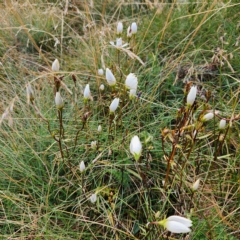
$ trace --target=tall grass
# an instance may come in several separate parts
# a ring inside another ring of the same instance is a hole
[[[161,3],[154,1],[125,2],[111,1],[35,1],[7,1],[1,4],[0,58],[0,86],[2,99],[0,107],[1,118],[0,135],[1,148],[0,175],[0,236],[4,239],[192,239],[239,239],[239,199],[239,135],[239,21],[238,16],[240,5],[237,1],[165,1]],[[172,215],[188,217],[194,222],[189,234],[173,234],[161,226],[147,223],[160,221]],[[135,73],[138,79],[137,95],[133,99],[129,99],[129,91],[125,87],[125,79],[129,73]],[[119,49],[108,43],[117,39],[116,28],[118,20],[123,22],[124,28],[121,38],[129,43],[128,47]],[[130,141],[137,134],[143,146],[140,159],[136,161],[129,148]],[[105,75],[98,75],[99,68],[112,70],[117,82],[115,87],[108,86]],[[192,85],[199,89],[196,100],[192,107],[186,106],[186,98]],[[127,39],[127,28],[134,21],[138,26],[137,34]],[[109,113],[109,106],[114,98],[120,98],[120,103],[114,115]],[[58,90],[64,101],[64,108],[57,109],[54,99]],[[84,101],[83,93],[86,83],[90,85],[91,99]],[[34,100],[27,98],[25,88],[30,85],[34,92]],[[60,70],[54,73],[50,67],[56,58],[60,63]],[[201,119],[208,111],[214,113],[214,118],[206,123]],[[226,129],[219,130],[218,125],[221,118],[227,119]],[[200,187],[194,192],[191,185],[200,178]],[[87,168],[82,173],[78,167],[82,160]],[[89,199],[92,194],[97,194],[97,200],[94,204]],[[105,85],[104,92],[99,89],[101,84]],[[103,131],[97,131],[100,124]],[[91,145],[96,140],[96,146]]]

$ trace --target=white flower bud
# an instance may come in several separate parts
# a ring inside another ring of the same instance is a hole
[[[189,219],[183,217],[177,216],[171,216],[159,222],[157,222],[169,231],[173,233],[187,233],[191,231],[190,227],[192,226],[192,221]]]
[[[98,69],[98,75],[100,75],[100,76],[104,74],[104,70],[102,69]]]
[[[197,92],[197,86],[192,86],[188,94],[187,99],[187,104],[188,106],[192,106],[196,98]]]
[[[60,94],[60,92],[56,92],[55,101],[56,107],[59,109],[63,108],[64,104],[63,100]]]
[[[129,97],[131,100],[136,97],[136,90],[135,89],[131,89],[129,95]]]
[[[136,161],[138,161],[141,155],[142,149],[142,145],[140,141],[138,136],[134,136],[131,140],[130,145],[130,151],[133,155]]]
[[[219,129],[221,130],[225,129],[226,125],[226,120],[225,119],[221,119],[219,125]]]
[[[101,91],[104,91],[104,87],[105,88],[103,84],[101,84],[99,88]]]
[[[120,99],[119,98],[115,98],[112,102],[109,108],[110,109],[110,113],[114,113],[116,110],[119,104]]]
[[[197,191],[199,187],[200,183],[200,179],[198,179],[193,183],[192,188],[193,191]]]
[[[79,166],[80,170],[80,172],[83,172],[85,169],[86,168],[85,165],[84,161],[81,161]]]
[[[97,131],[100,133],[102,130],[102,126],[100,125],[99,124]]]
[[[134,73],[130,73],[127,77],[125,83],[126,88],[129,89],[133,89],[137,90],[138,82],[138,80]]]
[[[117,38],[116,43],[116,47],[122,47],[122,38]]]
[[[206,121],[211,120],[214,116],[214,114],[212,113],[208,113],[206,114],[202,117],[202,121]]]
[[[109,85],[112,86],[116,85],[116,80],[113,74],[109,68],[106,68],[106,79]]]
[[[58,72],[60,68],[59,62],[58,59],[55,59],[53,63],[52,64],[52,71]]]
[[[131,28],[132,34],[136,34],[137,32],[137,26],[136,22],[134,22],[131,24]]]
[[[92,141],[91,144],[91,148],[95,150],[97,147],[97,141]]]
[[[96,193],[95,193],[90,196],[90,200],[93,204],[94,203],[97,201],[97,197]]]
[[[117,34],[121,34],[123,30],[123,26],[122,22],[118,22],[117,27]]]
[[[165,226],[167,230],[173,233],[187,233],[191,231],[191,229],[189,227],[190,223],[183,221],[179,219],[177,219],[175,218],[179,216],[176,216],[174,219],[176,220],[169,220],[169,219],[168,217],[168,221],[167,221]],[[191,220],[188,221],[191,222]],[[180,216],[179,218],[181,218]],[[183,219],[185,219],[184,217]]]
[[[84,100],[86,101],[90,99],[91,97],[90,88],[89,84],[87,84],[84,90]]]

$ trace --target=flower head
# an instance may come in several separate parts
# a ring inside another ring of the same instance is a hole
[[[110,108],[110,113],[114,113],[116,110],[119,104],[120,99],[119,98],[115,98],[110,105],[109,110]]]
[[[91,143],[91,147],[94,151],[97,147],[97,141],[92,141]]]
[[[141,155],[142,149],[142,145],[140,141],[138,136],[134,136],[131,140],[130,145],[130,151],[133,155],[136,161],[138,161]]]
[[[60,68],[60,67],[58,59],[55,59],[52,64],[52,71],[58,72]]]
[[[117,27],[117,34],[121,34],[123,30],[123,26],[122,22],[118,22]]]
[[[102,92],[103,91],[105,87],[104,86],[102,83],[99,88]]]
[[[93,203],[95,203],[97,199],[97,197],[96,193],[92,194],[90,197],[90,201]]]
[[[100,125],[99,124],[97,131],[100,133],[102,130],[102,126]]]
[[[88,101],[91,97],[90,87],[89,84],[87,84],[84,90],[84,101]]]
[[[200,179],[198,179],[193,183],[192,188],[193,191],[197,191],[199,187],[200,183]]]
[[[106,79],[109,85],[112,86],[116,85],[116,80],[113,74],[109,68],[106,68]]]
[[[138,80],[135,74],[134,73],[130,73],[127,77],[125,83],[126,88],[129,89],[133,89],[137,90],[138,82]]]
[[[80,172],[83,172],[85,169],[85,165],[84,161],[81,161],[79,166]]]
[[[103,75],[104,74],[104,70],[102,69],[98,69],[98,75]]]
[[[131,28],[132,34],[136,34],[137,32],[137,26],[136,22],[134,22],[131,24]]]
[[[212,113],[208,113],[204,115],[201,120],[204,122],[210,120],[214,117],[214,114]]]
[[[115,47],[118,48],[123,48],[127,46],[129,44],[127,43],[123,44],[122,38],[117,38],[116,40],[116,44],[112,41],[110,41],[110,44]]]
[[[196,98],[197,92],[197,86],[192,86],[187,96],[187,104],[188,106],[192,106]]]
[[[219,123],[219,129],[221,130],[225,129],[226,125],[226,120],[225,119],[221,119]]]
[[[63,100],[60,94],[60,92],[56,92],[55,101],[56,106],[58,109],[62,109],[64,105]]]
[[[173,233],[187,233],[191,231],[190,227],[192,226],[192,221],[189,219],[183,217],[177,216],[171,216],[159,222],[160,226],[161,225],[169,231]]]

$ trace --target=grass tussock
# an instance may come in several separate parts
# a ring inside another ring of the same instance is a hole
[[[1,159],[0,164],[0,236],[4,239],[187,239],[239,239],[240,182],[239,167],[240,158],[239,149],[239,78],[239,16],[240,4],[236,1],[145,1],[134,2],[104,1],[7,1],[0,5],[0,85],[2,100],[0,106],[1,119],[0,124]],[[173,215],[181,216],[192,220],[191,232],[178,234],[164,226],[164,220]],[[128,38],[127,29],[135,21],[137,25],[137,32]],[[117,22],[123,22],[123,33],[117,34]],[[126,86],[126,78],[130,79],[130,86]],[[103,70],[104,74],[99,74],[99,69]]]

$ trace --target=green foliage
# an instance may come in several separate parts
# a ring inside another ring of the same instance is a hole
[[[219,1],[215,4],[210,2],[178,1],[153,4],[149,1],[122,4],[117,1],[94,1],[87,3],[64,1],[35,1],[25,3],[20,1],[16,3],[3,4],[0,8],[5,17],[1,23],[0,60],[0,83],[2,98],[0,109],[2,116],[0,128],[1,155],[0,168],[0,218],[1,238],[9,239],[163,239],[164,235],[183,240],[187,234],[171,234],[159,226],[153,224],[146,227],[146,223],[159,221],[171,215],[179,215],[191,218],[193,222],[189,239],[238,239],[239,217],[239,129],[239,94],[238,23],[239,3]],[[128,49],[117,49],[108,43],[117,39],[115,27],[118,20],[124,23],[123,41],[130,43]],[[138,79],[137,96],[131,101],[124,86],[126,77],[130,73],[135,73]],[[136,162],[130,150],[130,140],[137,134],[142,144],[141,158]],[[118,83],[114,88],[107,85],[106,77],[97,74],[99,68],[110,68]],[[198,87],[198,95],[192,107],[187,107],[186,98],[192,84]],[[126,29],[134,20],[138,24],[138,33],[129,40],[126,35]],[[60,91],[65,104],[62,110],[56,109],[54,101],[56,91]],[[120,98],[120,104],[114,114],[109,115],[109,106],[114,98]],[[92,99],[84,102],[83,92],[87,82],[90,86]],[[209,111],[215,111],[215,118],[203,124],[201,117]],[[51,72],[51,64],[56,57],[60,61],[60,72]],[[26,99],[26,89],[28,82],[33,88],[35,99]],[[221,132],[218,128],[220,118],[226,118],[229,125]],[[202,183],[194,194],[190,187],[199,177]],[[90,196],[94,193],[98,194],[96,203],[90,202]],[[86,169],[81,173],[78,164],[85,161]],[[98,90],[101,83],[105,85],[105,91]],[[102,131],[98,133],[98,125],[102,125]],[[96,140],[96,148],[91,144]]]

